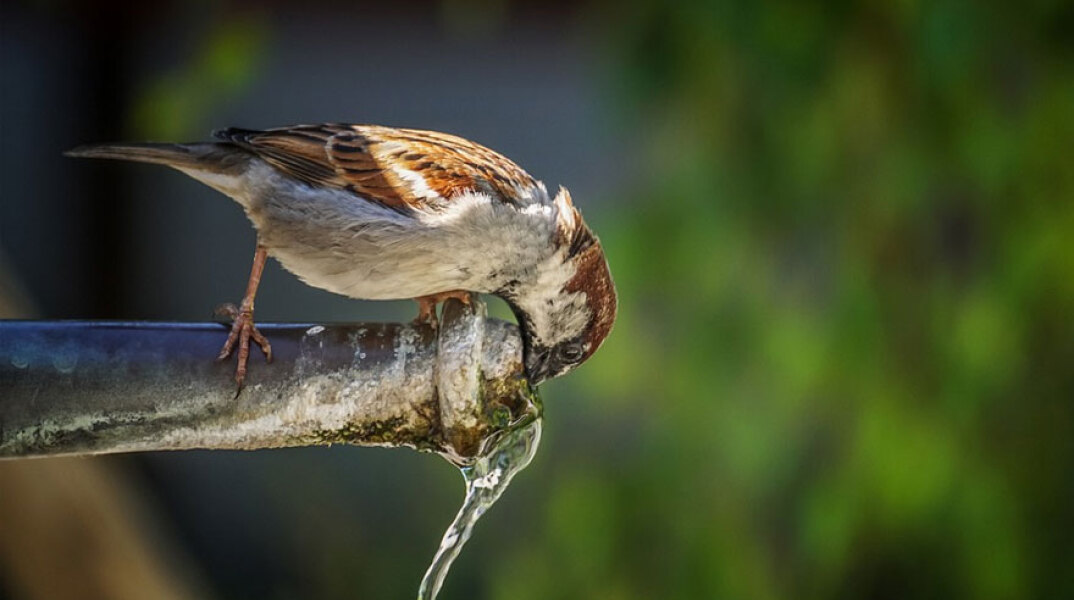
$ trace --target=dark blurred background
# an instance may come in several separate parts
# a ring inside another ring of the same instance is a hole
[[[60,151],[88,141],[205,139],[213,128],[346,120],[449,131],[501,150],[551,186],[567,185],[605,246],[621,299],[621,317],[603,350],[574,375],[544,386],[546,433],[539,457],[484,520],[447,581],[443,598],[545,599],[550,598],[1057,598],[1074,596],[1074,38],[1074,4],[1050,1],[752,2],[528,2],[461,0],[372,5],[342,2],[81,3],[59,0],[6,0],[0,7],[0,312],[9,317],[207,320],[215,304],[240,299],[255,238],[236,204],[178,173],[157,167],[64,159]],[[247,453],[202,452],[0,463],[0,598],[410,598],[462,494],[461,478],[445,461],[418,453],[340,447]],[[261,320],[409,320],[414,303],[360,303],[309,288],[270,262],[257,302]]]

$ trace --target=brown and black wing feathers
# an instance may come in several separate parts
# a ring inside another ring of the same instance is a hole
[[[507,203],[515,203],[520,192],[540,185],[513,162],[492,150],[456,136],[434,132],[363,125],[324,124],[299,126],[259,131],[233,128],[215,132],[216,137],[250,151],[286,174],[311,185],[343,189],[397,210],[428,210],[465,192],[474,191],[486,193]]]
[[[324,147],[331,134],[325,131],[325,126],[301,126],[292,128],[274,129],[262,131],[234,128],[230,128],[214,132],[214,137],[241,147],[253,153],[283,172],[306,183],[313,185],[331,185],[336,176],[335,169],[327,162]]]

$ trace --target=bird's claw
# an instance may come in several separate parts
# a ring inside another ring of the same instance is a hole
[[[238,346],[235,380],[240,392],[247,372],[247,364],[250,352],[250,343],[251,339],[259,346],[266,358],[266,362],[272,362],[272,350],[269,342],[257,329],[254,323],[252,310],[240,310],[232,304],[222,304],[214,311],[219,317],[232,317],[232,326],[227,339],[217,358],[217,362],[225,360],[234,352],[236,345]]]
[[[434,331],[438,329],[439,323],[437,313],[437,305],[435,301],[419,300],[419,314],[413,321],[414,326],[429,325]]]
[[[413,322],[416,325],[429,325],[434,331],[438,329],[439,325],[437,314],[437,304],[453,298],[459,300],[465,304],[470,306],[472,300],[472,296],[470,292],[459,290],[454,290],[421,297],[415,298],[419,305],[419,313]]]

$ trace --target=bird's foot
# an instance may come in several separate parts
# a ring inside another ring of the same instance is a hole
[[[451,290],[453,291],[442,292],[426,296],[415,298],[419,305],[419,313],[417,317],[414,321],[414,325],[426,324],[430,325],[434,330],[438,328],[439,324],[436,309],[438,304],[452,298],[457,299],[467,305],[471,304],[472,296],[470,292],[462,290]]]
[[[250,342],[251,338],[260,347],[266,358],[266,362],[272,362],[272,352],[270,343],[255,327],[252,308],[239,309],[233,304],[228,303],[218,306],[215,312],[218,316],[229,317],[232,321],[232,327],[227,339],[217,358],[217,362],[226,360],[233,352],[237,343],[238,347],[235,380],[238,386],[240,392],[247,372],[247,364],[250,352]]]

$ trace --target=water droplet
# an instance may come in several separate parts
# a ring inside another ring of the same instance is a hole
[[[66,374],[70,374],[74,369],[78,361],[77,355],[69,353],[62,353],[55,356],[52,362],[54,367],[60,372]]]
[[[316,325],[311,327],[306,331],[306,335],[310,336],[317,335],[325,331],[325,327],[321,325]]]
[[[487,475],[483,477],[478,478],[473,481],[473,486],[479,488],[494,488],[499,482],[501,474],[501,469],[497,468]]]

